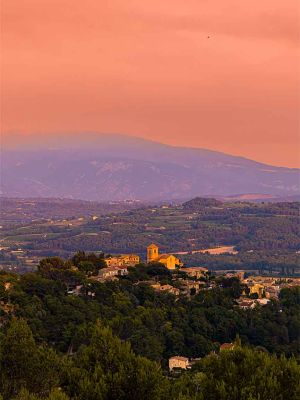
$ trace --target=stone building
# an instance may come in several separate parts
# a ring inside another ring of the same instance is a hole
[[[177,368],[184,369],[188,369],[189,367],[189,359],[186,357],[178,356],[174,356],[169,359],[169,369],[172,370]]]
[[[164,264],[168,269],[173,270],[177,268],[182,266],[181,262],[178,258],[171,254],[159,254],[159,247],[154,244],[152,244],[147,247],[147,263],[156,262],[158,262]]]
[[[126,267],[134,266],[140,263],[140,258],[138,255],[134,254],[120,254],[122,255],[115,256],[111,256],[106,258],[105,261],[108,267],[117,267],[128,266]]]

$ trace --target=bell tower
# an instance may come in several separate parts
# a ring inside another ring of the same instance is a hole
[[[147,263],[151,262],[158,258],[159,253],[158,252],[158,246],[152,244],[147,247]]]

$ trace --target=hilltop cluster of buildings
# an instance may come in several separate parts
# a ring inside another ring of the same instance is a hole
[[[243,309],[251,309],[259,305],[265,305],[269,303],[273,299],[278,299],[281,290],[285,288],[292,288],[300,285],[300,278],[294,277],[285,277],[283,278],[263,276],[254,275],[247,278],[244,278],[245,271],[234,272],[223,275],[227,278],[235,277],[239,278],[242,284],[244,284],[244,289],[240,298],[236,300],[239,307]]]
[[[291,288],[300,285],[300,278],[294,277],[296,278],[280,278],[276,277],[254,276],[250,277],[242,280],[242,283],[246,284],[250,291],[250,295],[253,294],[257,294],[258,299],[264,299],[262,298],[271,299],[273,298],[278,299],[281,289],[286,288]]]
[[[245,277],[245,271],[241,270],[238,270],[233,272],[217,271],[219,276],[221,275],[226,278],[230,278],[234,277],[238,278],[245,287],[248,288],[243,291],[243,295],[239,302],[243,308],[247,308],[246,303],[250,304],[251,307],[253,307],[257,304],[267,304],[268,300],[273,299],[278,299],[280,291],[284,288],[291,288],[300,285],[300,277],[280,277],[270,276],[252,275],[246,278]],[[251,299],[253,300],[251,304]]]
[[[98,275],[97,280],[103,281],[108,280],[112,280],[119,276],[123,276],[128,274],[128,268],[135,266],[141,262],[140,256],[135,254],[120,254],[122,255],[117,255],[106,257],[105,260],[107,267],[100,270]],[[152,244],[147,247],[147,263],[152,263],[157,262],[163,264],[166,268],[170,270],[174,270],[183,266],[182,262],[178,258],[171,254],[159,254],[159,249],[157,245]]]
[[[160,255],[158,246],[152,244],[147,247],[146,258],[148,264],[155,263],[163,264],[167,269],[178,272],[172,280],[176,281],[176,285],[170,284],[162,284],[155,280],[143,281],[142,283],[147,284],[153,288],[157,292],[165,292],[170,293],[176,296],[183,295],[190,296],[198,293],[206,284],[206,282],[200,278],[208,278],[208,268],[196,267],[185,268],[180,259],[173,255],[164,253]],[[100,270],[97,277],[91,277],[91,279],[101,282],[118,279],[119,277],[127,275],[129,273],[128,269],[135,266],[141,262],[141,260],[139,256],[135,254],[124,254],[117,256],[110,256],[105,259],[107,267]]]
[[[184,267],[180,259],[173,254],[159,253],[159,248],[154,244],[150,244],[146,250],[146,260],[148,264],[155,263],[161,263],[169,270],[174,272],[166,284],[155,280],[144,280],[133,284],[138,285],[146,284],[153,288],[157,293],[169,293],[177,297],[181,295],[189,297],[198,293],[202,290],[208,290],[212,289],[218,285],[218,280],[214,279],[209,279],[209,272],[207,268],[201,267]],[[273,299],[278,299],[280,290],[284,288],[291,288],[296,286],[300,286],[300,278],[284,278],[260,276],[255,276],[245,277],[245,271],[240,270],[232,272],[222,271],[225,278],[238,278],[242,284],[243,290],[241,297],[236,300],[236,307],[243,309],[252,309],[258,305],[263,306],[267,304]],[[129,273],[129,269],[141,263],[141,259],[139,255],[131,254],[112,255],[105,257],[106,267],[99,270],[98,275],[89,278],[101,282],[116,280],[120,277],[125,276]],[[169,360],[169,371],[175,371],[181,369],[185,370],[191,368],[199,359],[195,358],[191,359],[180,355],[172,356]],[[92,292],[80,285],[69,286],[66,294],[73,295],[82,295],[84,290],[86,295],[94,297],[95,293]],[[12,306],[0,300],[0,309],[7,314],[12,312]],[[227,350],[234,350],[235,343],[222,343],[219,348],[220,351]],[[5,290],[10,290],[11,285],[8,281],[4,286]]]
[[[196,294],[207,285],[206,281],[208,277],[208,269],[201,267],[193,267],[185,268],[180,259],[171,254],[162,253],[160,255],[158,246],[152,244],[147,247],[146,258],[148,264],[155,263],[163,264],[168,270],[176,271],[177,272],[172,278],[172,282],[167,284],[162,284],[158,281],[154,280],[142,281],[137,284],[147,284],[157,292],[171,293],[175,296],[184,295],[189,297]],[[117,256],[110,256],[105,259],[107,267],[100,270],[97,277],[91,277],[91,279],[101,282],[119,279],[119,277],[127,275],[129,267],[135,266],[141,262],[140,257],[134,254],[124,254]]]
[[[207,268],[201,267],[184,267],[180,259],[173,254],[159,253],[158,245],[152,244],[146,248],[146,260],[148,264],[155,263],[161,263],[169,270],[174,271],[172,278],[166,285],[156,280],[149,280],[140,282],[137,284],[147,284],[153,288],[156,292],[165,292],[170,293],[176,296],[184,295],[189,297],[198,293],[202,290],[209,290],[214,288],[217,284],[215,280],[209,280],[209,272]],[[284,278],[260,276],[253,276],[245,278],[245,271],[241,270],[232,272],[222,271],[222,275],[226,278],[238,278],[243,285],[244,283],[244,289],[240,298],[236,300],[238,307],[245,309],[253,308],[259,305],[266,305],[272,299],[277,299],[282,288],[300,286],[300,278]],[[122,276],[126,276],[129,272],[128,268],[137,266],[141,261],[140,255],[131,254],[111,255],[105,258],[107,267],[100,269],[98,275],[89,278],[101,282],[115,280]]]

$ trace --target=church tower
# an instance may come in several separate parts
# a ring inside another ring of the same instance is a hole
[[[158,250],[158,246],[152,244],[147,247],[147,263],[151,262],[157,259],[159,255]]]

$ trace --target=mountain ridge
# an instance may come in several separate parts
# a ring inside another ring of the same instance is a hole
[[[58,143],[56,137],[47,142],[38,143],[30,149],[30,142],[25,149],[7,149],[2,151],[2,195],[12,197],[63,197],[97,201],[136,199],[141,200],[161,200],[193,197],[204,195],[227,195],[247,193],[283,196],[299,194],[299,169],[272,166],[242,157],[230,155],[212,150],[171,146],[144,139],[120,135],[93,135],[83,134],[74,138],[64,135]],[[85,135],[85,144],[80,143]],[[58,147],[46,148],[51,144]]]
[[[75,151],[79,149],[86,149],[93,150],[95,145],[103,149],[109,148],[113,145],[119,145],[122,149],[132,148],[136,148],[140,150],[142,145],[146,145],[147,149],[154,149],[162,148],[175,151],[181,150],[205,155],[209,154],[223,156],[271,167],[288,169],[293,170],[300,170],[300,168],[292,167],[278,166],[266,163],[243,156],[230,154],[222,151],[198,147],[180,146],[163,143],[157,141],[136,136],[116,133],[107,133],[89,132],[79,132],[71,133],[32,135],[4,134],[4,139],[2,145],[2,149],[7,152],[10,151],[14,152],[26,150],[31,151],[47,150],[48,151]]]

